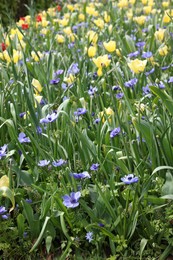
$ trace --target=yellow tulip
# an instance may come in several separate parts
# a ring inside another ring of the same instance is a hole
[[[98,38],[98,34],[94,31],[90,30],[90,32],[89,30],[87,34],[89,41],[90,44],[92,41],[93,44],[97,43]]]
[[[108,121],[111,122],[112,121],[111,118],[114,114],[114,111],[109,107],[107,108],[105,108],[103,112],[102,110],[99,114],[99,115],[102,119],[103,124],[108,117]]]
[[[64,43],[65,39],[63,35],[57,34],[56,37],[57,42],[60,43]]]
[[[3,187],[9,187],[9,180],[8,176],[5,175],[1,177],[0,180],[0,188]]]
[[[128,7],[128,1],[126,0],[120,0],[117,5],[119,8],[124,8]]]
[[[168,48],[165,44],[163,47],[159,48],[158,53],[159,51],[160,56],[166,56],[168,53]]]
[[[18,63],[18,61],[22,59],[22,53],[21,52],[14,49],[13,50],[13,61],[14,63]]]
[[[37,79],[33,78],[32,83],[32,84],[34,87],[34,89],[36,93],[37,94],[42,91],[43,88],[42,87],[40,83]]]
[[[93,58],[93,61],[98,68],[101,68],[105,66],[106,67],[108,67],[109,66],[111,61],[108,57],[108,55],[102,55],[104,56],[100,56],[96,58]]]
[[[93,21],[98,28],[103,29],[104,27],[104,20],[100,18],[96,19]]]
[[[116,42],[114,41],[110,41],[108,42],[103,42],[103,45],[105,49],[109,52],[114,52],[116,48]]]
[[[129,68],[135,73],[138,73],[136,74],[143,72],[145,69],[147,62],[147,60],[142,60],[144,61],[137,59],[135,59],[128,63]]]
[[[134,17],[133,19],[137,24],[142,25],[144,24],[146,20],[146,16],[142,15],[140,16]]]
[[[161,28],[157,31],[156,31],[154,35],[157,40],[162,41],[163,41],[165,32],[165,29],[161,29]]]
[[[169,23],[171,20],[170,16],[166,13],[165,13],[163,17],[163,23]]]
[[[93,57],[97,54],[96,53],[97,50],[95,46],[91,46],[88,48],[88,52],[87,52],[89,57]]]

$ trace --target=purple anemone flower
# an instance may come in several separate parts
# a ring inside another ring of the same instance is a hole
[[[143,52],[142,57],[143,58],[151,58],[153,56],[152,52],[148,51],[149,52]]]
[[[41,160],[38,162],[38,166],[43,167],[47,166],[50,162],[51,161],[44,159],[46,160]]]
[[[93,164],[92,163],[92,167],[91,165],[90,170],[94,171],[98,170],[98,169],[100,165],[97,163]]]
[[[53,161],[52,164],[54,167],[58,167],[63,165],[67,163],[67,161],[62,159],[58,159],[60,160]]]
[[[68,76],[70,74],[77,75],[75,74],[79,73],[80,69],[79,71],[78,64],[77,63],[73,63],[69,68],[67,72]]]
[[[55,85],[59,83],[60,82],[60,78],[56,78],[58,79],[54,79],[50,80],[50,84]]]
[[[74,208],[78,206],[79,204],[79,202],[78,201],[81,196],[81,192],[77,191],[79,192],[71,192],[70,195],[65,195],[61,198],[63,198],[63,204],[68,208]]]
[[[0,214],[1,218],[5,220],[9,218],[9,214],[5,214],[7,211],[4,206],[0,206]]]
[[[58,116],[59,115],[55,112],[51,114],[49,114],[44,118],[40,119],[40,123],[50,123],[56,120]]]
[[[116,136],[120,133],[121,129],[120,131],[120,127],[118,127],[114,129],[110,132],[110,137],[112,138]]]
[[[93,122],[93,124],[97,124],[102,120],[100,118],[96,118]]]
[[[173,76],[171,76],[168,81],[168,83],[173,83]]]
[[[91,178],[91,177],[87,171],[85,171],[81,173],[71,173],[70,175],[76,179],[82,179],[87,178]]]
[[[88,89],[88,93],[90,96],[94,96],[94,95],[98,90],[95,86],[94,89],[91,85],[89,91]]]
[[[129,53],[127,56],[130,58],[136,57],[141,53],[138,51],[134,51],[136,52]]]
[[[125,87],[132,88],[135,86],[138,81],[138,79],[136,78],[134,78],[124,83]]]
[[[119,99],[123,98],[124,94],[125,93],[120,92],[116,94],[116,98]]]
[[[77,111],[74,112],[75,117],[76,116],[79,116],[84,114],[88,111],[84,108],[78,108]]]
[[[20,143],[27,143],[31,142],[29,137],[26,137],[25,133],[21,132],[19,135],[18,139]]]
[[[125,183],[126,184],[130,184],[138,182],[139,178],[133,174],[129,174],[121,178],[121,181]]]
[[[5,144],[1,147],[0,148],[0,159],[5,156],[6,156],[6,154],[7,144]]]

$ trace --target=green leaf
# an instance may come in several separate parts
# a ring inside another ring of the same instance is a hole
[[[144,238],[143,237],[140,243],[140,260],[142,260],[142,255],[145,248],[147,244],[148,240]]]
[[[51,236],[47,236],[45,242],[46,240],[46,250],[48,254],[50,251],[51,246],[52,242],[52,237]]]
[[[31,252],[35,250],[42,240],[44,233],[46,229],[47,224],[50,218],[50,217],[47,216],[45,219],[42,229],[37,240],[29,252],[31,253]]]
[[[172,174],[168,171],[167,170],[166,176],[166,180],[162,188],[162,193],[163,197],[165,195],[171,195],[169,194],[173,195],[173,178]]]
[[[17,217],[17,221],[18,231],[20,237],[23,237],[24,232],[25,228],[25,223],[24,225],[25,220],[24,216],[21,214],[20,213]]]
[[[165,106],[172,116],[173,116],[173,108],[172,103],[173,105],[173,100],[166,92],[162,90],[157,87],[153,86],[150,87],[150,88],[152,92],[160,98]]]
[[[9,198],[12,204],[12,208],[9,210],[12,211],[14,209],[15,205],[15,201],[14,194],[11,189],[10,189],[7,187],[4,186],[0,188],[0,196],[3,196],[8,198],[8,200]]]

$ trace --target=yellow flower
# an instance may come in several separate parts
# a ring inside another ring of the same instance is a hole
[[[142,4],[145,5],[147,4],[148,0],[141,0]]]
[[[120,49],[116,49],[115,51],[116,51],[117,56],[121,57],[122,55]]]
[[[74,84],[73,83],[75,80],[75,76],[71,74],[69,76],[64,78],[64,82],[68,83],[68,85]]]
[[[142,15],[140,16],[135,17],[132,19],[140,25],[143,25],[144,24],[146,20],[146,16]]]
[[[150,6],[144,6],[143,9],[144,13],[147,15],[151,13],[152,9],[152,7]]]
[[[103,112],[102,110],[99,114],[99,115],[102,119],[103,124],[108,117],[108,121],[111,122],[112,121],[111,117],[114,115],[114,111],[109,107],[107,108],[105,108]]]
[[[161,46],[158,51],[161,56],[166,56],[168,53],[168,48],[165,44],[162,48]]]
[[[104,20],[100,18],[96,19],[93,21],[98,28],[103,29],[104,27]]]
[[[147,60],[142,60],[144,61],[137,59],[135,59],[128,63],[129,68],[135,73],[137,73],[137,74],[144,71],[145,68],[147,63]]]
[[[44,96],[37,95],[39,94],[34,94],[34,97],[36,101],[35,103],[35,107],[37,107],[37,103],[40,104],[43,97]]]
[[[38,93],[42,91],[42,87],[40,83],[37,79],[33,78],[32,83],[33,87],[34,85],[34,89],[37,95],[38,94],[40,94]]]
[[[92,42],[94,45],[97,41],[98,39],[98,34],[94,31],[90,30],[90,32],[89,30],[87,34],[89,41],[90,44]]]
[[[74,6],[70,4],[68,4],[67,7],[67,9],[73,12],[74,10]]]
[[[85,15],[81,13],[81,14],[78,15],[79,22],[80,21],[84,21],[85,19]]]
[[[117,5],[119,8],[124,8],[128,7],[128,1],[126,0],[120,0]]]
[[[169,2],[167,1],[163,1],[162,4],[162,6],[167,8],[169,6]]]
[[[22,55],[21,51],[16,51],[18,50],[13,49],[13,61],[14,63],[18,63],[18,61],[22,59]]]
[[[34,61],[38,62],[40,59],[41,57],[42,59],[43,55],[39,50],[37,53],[34,51],[33,52],[32,50],[31,55],[34,60]]]
[[[0,180],[0,188],[3,187],[9,187],[9,177],[6,175],[5,175],[1,177]]]
[[[170,17],[167,13],[166,11],[163,17],[163,23],[168,23],[172,20],[171,19]]]
[[[116,42],[114,41],[110,41],[108,42],[103,42],[103,45],[105,49],[109,52],[114,52],[116,48]]]
[[[94,57],[96,54],[97,48],[95,46],[91,46],[88,48],[88,52],[87,52],[89,57]]]
[[[97,70],[97,74],[99,77],[103,75],[102,68],[100,68]]]
[[[41,34],[45,35],[49,32],[47,28],[43,28],[40,32]]]
[[[10,32],[10,38],[13,39],[16,35],[20,41],[21,40],[23,39],[23,35],[22,34],[19,30],[20,29],[14,29],[12,28]]]
[[[91,7],[87,6],[86,9],[86,13],[90,15],[97,16],[98,16],[98,11],[96,11],[94,7]]]
[[[165,32],[165,29],[161,29],[161,28],[157,31],[156,31],[154,35],[157,40],[162,41],[163,41]]]
[[[104,15],[104,21],[107,23],[111,22],[110,21],[110,15],[108,15],[108,14],[105,10]]]
[[[64,43],[65,39],[63,35],[57,34],[56,37],[57,42],[60,43]]]
[[[129,0],[129,3],[133,5],[134,4],[136,3],[136,0]]]
[[[93,58],[93,61],[98,68],[101,68],[105,66],[106,67],[108,67],[109,66],[111,61],[108,57],[108,55],[102,55],[104,56],[100,56],[96,58]]]
[[[63,29],[63,32],[67,35],[72,34],[72,32],[71,27],[67,27]]]
[[[3,51],[3,56],[5,60],[9,63],[11,62],[11,59],[7,50]]]
[[[69,22],[69,19],[63,18],[64,19],[59,19],[58,21],[60,25],[65,26],[67,26]]]

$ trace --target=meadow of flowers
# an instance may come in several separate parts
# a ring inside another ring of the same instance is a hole
[[[173,5],[171,1],[137,0],[79,1],[74,4],[63,3],[36,14],[31,8],[29,15],[23,17],[7,29],[0,28],[1,51],[0,56],[0,218],[0,259],[79,259],[136,260],[134,259],[163,260],[173,254],[173,72]]]

